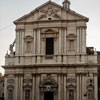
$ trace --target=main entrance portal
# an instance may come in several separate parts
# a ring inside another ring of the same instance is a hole
[[[44,100],[54,100],[54,93],[50,91],[46,91],[48,92],[44,92]]]

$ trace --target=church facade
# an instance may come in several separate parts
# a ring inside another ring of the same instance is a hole
[[[5,70],[5,83],[4,92],[5,100],[98,100],[98,71],[97,56],[97,52],[92,48],[87,48],[86,45],[86,35],[87,23],[89,19],[86,17],[77,13],[70,9],[70,1],[66,0],[65,0],[62,6],[54,2],[50,1],[47,2],[41,5],[28,14],[23,16],[15,21],[13,22],[16,26],[16,37],[15,41],[11,44],[9,49],[11,53],[7,53],[5,57],[5,64],[3,67]]]

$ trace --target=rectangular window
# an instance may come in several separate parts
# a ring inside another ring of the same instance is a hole
[[[69,50],[73,51],[74,49],[74,40],[70,40],[69,43]]]
[[[94,94],[93,91],[94,90],[88,90],[88,100],[92,100],[93,97],[94,99],[94,95],[92,94]]]
[[[14,91],[10,90],[8,92],[8,100],[13,100],[13,92]]]
[[[25,100],[30,100],[30,90],[26,90],[25,93]]]
[[[26,52],[30,53],[31,51],[31,41],[27,41],[27,42],[26,46],[27,44],[26,51]]]
[[[46,55],[53,55],[54,53],[54,38],[46,38]]]

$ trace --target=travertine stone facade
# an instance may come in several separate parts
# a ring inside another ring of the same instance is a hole
[[[97,53],[95,50],[92,55],[87,54],[86,43],[86,33],[88,18],[79,14],[75,12],[70,9],[70,2],[67,0],[63,1],[63,6],[57,4],[51,1],[49,1],[38,7],[34,10],[28,14],[20,18],[13,23],[16,25],[16,38],[14,42],[10,45],[10,54],[7,53],[5,57],[5,66],[3,66],[5,69],[5,75],[6,73],[5,82],[5,100],[60,100],[98,100],[98,96],[97,98],[98,93],[97,88],[98,88],[97,81],[97,72],[98,68],[97,63]],[[15,52],[14,49],[14,45],[15,47]]]

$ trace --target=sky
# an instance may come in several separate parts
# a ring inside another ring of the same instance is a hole
[[[30,12],[35,9],[35,8],[48,1],[49,0],[0,0],[0,72],[4,74],[4,70],[1,66],[5,64],[5,55],[7,51],[8,49],[9,51],[9,45],[14,41],[15,37],[15,26],[12,22],[24,15]],[[71,3],[70,8],[76,12],[89,18],[89,22],[87,24],[87,46],[91,47],[92,45],[98,51],[100,51],[100,44],[99,46],[100,38],[100,13],[99,9],[100,5],[100,0],[70,0]],[[61,5],[62,5],[63,0],[52,0],[52,1],[57,3]]]

